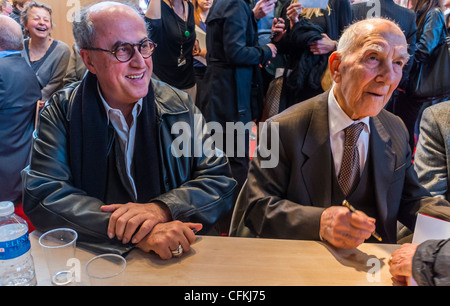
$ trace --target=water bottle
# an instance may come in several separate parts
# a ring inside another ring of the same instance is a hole
[[[8,201],[0,202],[0,286],[31,286],[36,285],[36,279],[33,259],[31,255],[30,247],[31,247],[28,235],[28,226],[25,220],[14,214],[14,204]]]

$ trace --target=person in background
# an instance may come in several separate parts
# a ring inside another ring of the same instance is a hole
[[[343,31],[352,21],[352,14],[349,0],[329,0],[326,9],[312,8],[302,8],[300,3],[286,3],[281,15],[286,23],[286,33],[276,45],[280,54],[285,54],[287,59],[283,76],[283,83],[279,108],[279,112],[297,103],[313,97],[329,89],[331,82],[327,69],[328,58],[331,53],[336,50],[337,41]]]
[[[233,218],[232,235],[287,239],[325,240],[337,248],[355,248],[366,240],[370,242],[378,242],[370,235],[376,230],[384,243],[397,243],[397,220],[413,231],[418,211],[439,217],[443,213],[450,217],[450,203],[442,199],[434,198],[419,183],[411,161],[407,132],[401,119],[383,108],[401,80],[403,68],[409,58],[406,39],[402,31],[394,22],[381,18],[370,18],[352,24],[342,34],[336,51],[330,55],[329,66],[334,83],[333,87],[325,93],[296,105],[269,120],[267,134],[271,136],[273,128],[277,131],[279,147],[278,165],[262,166],[269,158],[258,154],[252,160],[248,179],[239,196]],[[356,214],[341,204],[346,200],[357,210]],[[272,136],[267,147],[276,145]],[[263,134],[260,139],[268,139]]]
[[[156,253],[164,260],[188,251],[195,238],[195,232],[202,230],[206,233],[220,217],[230,210],[235,181],[231,178],[227,158],[220,152],[213,150],[193,155],[209,139],[203,129],[204,119],[187,94],[163,82],[152,79],[152,55],[156,46],[148,37],[146,23],[136,9],[122,3],[105,1],[81,10],[80,22],[74,22],[75,41],[80,49],[80,56],[89,71],[80,84],[69,86],[55,93],[41,111],[33,142],[30,165],[23,171],[24,189],[24,210],[36,227],[43,232],[56,227],[67,227],[75,229],[79,236],[77,244],[96,252],[110,252],[126,254],[134,248]],[[185,144],[191,151],[178,153],[174,144],[179,135],[171,132],[172,127],[181,122],[188,126],[192,133]]]
[[[42,108],[44,102],[47,101],[54,92],[63,87],[63,79],[65,75],[70,57],[70,49],[64,42],[56,40],[51,37],[51,32],[53,27],[52,18],[52,10],[48,5],[33,1],[32,0],[23,10],[21,15],[22,23],[29,38],[24,41],[24,48],[22,51],[22,55],[26,60],[35,72],[41,86],[42,99],[40,103]]]
[[[200,105],[206,121],[213,121],[221,125],[223,131],[215,131],[215,137],[222,139],[223,150],[229,158],[232,174],[238,183],[234,198],[235,199],[247,176],[250,158],[249,151],[249,130],[241,131],[226,129],[227,123],[241,123],[246,124],[252,121],[257,121],[261,118],[263,103],[263,93],[261,71],[261,66],[265,66],[269,60],[276,55],[276,47],[271,43],[259,46],[257,34],[256,12],[262,16],[261,12],[266,13],[273,9],[275,1],[260,1],[253,11],[248,2],[243,0],[215,0],[206,19],[207,29],[206,41],[207,47],[207,68],[205,73]],[[228,234],[231,217],[231,211],[219,224],[218,228],[219,234]]]
[[[397,250],[393,252],[389,262],[391,275],[400,283],[406,285],[409,278],[413,277],[414,281],[420,286],[450,286],[450,239],[444,240],[428,240],[420,244],[412,243],[405,243]]]
[[[408,52],[411,56],[410,59],[403,69],[403,74],[402,79],[398,87],[394,92],[390,100],[386,105],[386,109],[399,116],[403,120],[409,131],[411,130],[410,137],[413,137],[413,127],[415,123],[416,117],[414,114],[414,108],[411,108],[409,98],[406,93],[408,86],[409,76],[414,58],[416,46],[416,35],[417,29],[414,11],[396,4],[393,0],[381,0],[377,2],[372,1],[352,4],[352,15],[355,20],[360,20],[373,17],[384,17],[394,21],[398,24],[405,34],[408,45]],[[413,114],[411,116],[411,110]]]
[[[22,179],[20,175],[21,170],[28,165],[31,147],[32,135],[35,126],[36,108],[37,101],[42,97],[38,81],[33,71],[21,56],[20,52],[23,47],[23,38],[20,25],[11,18],[0,14],[0,134],[0,201],[11,201],[15,204],[16,212],[29,222],[29,228],[31,232],[34,228],[22,211]]]
[[[206,21],[208,14],[214,0],[193,0],[194,10],[194,16],[196,27],[195,26],[196,34],[197,38],[203,39],[205,45],[206,44]],[[206,70],[206,57],[207,51],[206,46],[201,47],[198,39],[197,39],[193,49],[194,61],[194,70],[196,81],[197,86],[196,105],[200,107],[199,104],[199,98],[202,86],[203,80],[204,75]],[[202,36],[203,38],[199,37]]]
[[[446,36],[446,29],[443,10],[442,0],[411,0],[412,8],[416,13],[417,34],[416,37],[416,50],[413,63],[410,74],[411,78],[415,74],[420,72],[422,65],[432,64],[433,60],[431,55],[436,48],[441,44],[445,42]],[[408,104],[414,111],[415,119],[408,128],[410,132],[410,140],[411,146],[414,146],[419,136],[419,126],[423,110],[429,106],[449,99],[449,96],[429,97],[426,101],[416,99],[410,95]]]
[[[13,11],[13,8],[9,0],[0,0],[0,14],[3,15],[9,16]]]
[[[13,0],[12,5],[13,3],[13,8],[12,12],[9,16],[15,20],[15,21],[21,25],[23,33],[24,33],[25,30],[24,27],[21,22],[21,12],[26,5],[31,1],[29,0]]]
[[[86,74],[87,73],[87,69],[84,64],[79,54],[79,49],[75,42],[72,47],[72,52],[67,69],[66,74],[63,80],[65,86],[69,85],[75,82],[81,81]]]
[[[188,93],[193,101],[196,101],[197,92],[195,78],[193,62],[193,50],[196,39],[194,13],[194,6],[190,1],[184,0],[155,0],[150,2],[145,15],[145,19],[149,27],[149,37],[155,42],[158,47],[153,56],[155,60],[153,77],[156,78]]]
[[[443,3],[444,6],[446,10],[445,13],[446,15],[445,17],[447,29],[448,34],[450,31],[450,0],[444,0]]]

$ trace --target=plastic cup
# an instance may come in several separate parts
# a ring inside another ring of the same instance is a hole
[[[125,258],[119,255],[115,254],[103,254],[95,257],[91,259],[86,263],[85,268],[86,273],[89,277],[91,285],[94,286],[120,286],[124,284],[124,273],[127,263]]]
[[[75,276],[75,271],[71,270],[70,260],[75,259],[76,241],[78,236],[76,231],[68,228],[58,228],[44,233],[39,239],[39,243],[43,249],[45,258],[50,274],[52,284],[57,285],[66,285],[72,282]]]

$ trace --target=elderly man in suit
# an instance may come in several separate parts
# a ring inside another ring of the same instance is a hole
[[[0,15],[0,131],[0,201],[12,201],[18,208],[22,204],[22,181],[20,172],[28,164],[31,147],[32,133],[34,128],[36,107],[37,101],[41,98],[40,87],[34,72],[21,56],[20,51],[23,47],[23,40],[21,26],[9,17]]]
[[[401,29],[393,22],[380,18],[371,18],[353,24],[345,30],[339,42],[337,50],[330,56],[329,65],[334,82],[331,90],[288,109],[269,120],[267,134],[277,128],[279,137],[279,164],[274,167],[261,167],[265,154],[259,154],[252,161],[248,179],[239,197],[233,217],[232,235],[245,235],[261,237],[316,240],[323,239],[337,247],[353,248],[364,242],[376,230],[384,242],[397,243],[397,219],[411,229],[415,226],[416,214],[420,210],[433,214],[435,209],[445,214],[449,207],[448,201],[433,198],[419,183],[412,164],[407,132],[401,120],[383,109],[401,79],[403,66],[408,62],[407,42]],[[355,214],[341,204],[345,198],[357,209]],[[269,138],[269,146],[275,142]]]

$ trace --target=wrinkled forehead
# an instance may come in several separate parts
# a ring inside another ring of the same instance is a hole
[[[364,53],[368,51],[374,51],[382,53],[387,53],[393,50],[395,54],[407,55],[407,43],[406,38],[402,31],[398,27],[391,24],[384,24],[380,23],[375,25],[373,24],[369,24],[365,25],[367,31],[361,33],[358,37],[355,43],[360,51]]]

